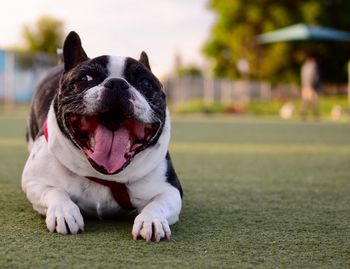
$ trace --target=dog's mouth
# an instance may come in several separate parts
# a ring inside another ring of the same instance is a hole
[[[160,128],[160,124],[156,123],[144,123],[132,117],[122,117],[115,120],[115,116],[108,112],[97,115],[90,116],[75,114],[67,115],[66,121],[70,132],[74,141],[86,155],[88,160],[96,170],[104,174],[115,174],[120,172],[131,163],[135,155],[147,148],[152,142],[156,136]]]

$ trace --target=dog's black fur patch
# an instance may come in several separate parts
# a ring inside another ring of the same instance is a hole
[[[70,69],[64,68],[67,70],[62,73],[58,89],[54,101],[54,108],[58,124],[61,130],[67,138],[72,139],[71,135],[65,124],[66,116],[70,113],[76,113],[82,111],[84,111],[85,107],[83,100],[85,91],[103,82],[108,75],[107,67],[108,65],[108,56],[102,56],[92,59],[86,59],[79,63],[76,62],[75,68],[71,65]],[[87,74],[94,75],[94,81],[81,81],[80,78]],[[75,144],[74,140],[71,141]]]
[[[143,59],[143,63],[131,58],[127,58],[125,63],[124,76],[128,82],[142,94],[146,99],[150,105],[158,122],[161,123],[157,136],[152,141],[151,145],[154,145],[158,140],[162,132],[164,125],[166,114],[166,99],[165,94],[162,89],[162,85],[158,79],[153,75],[147,65],[149,66],[147,55],[143,52],[141,55],[141,59]]]
[[[27,142],[30,137],[33,141],[39,136],[43,134],[42,128],[47,116],[51,103],[54,98],[56,94],[58,89],[59,81],[63,73],[64,69],[63,65],[58,65],[49,71],[47,75],[41,82],[37,88],[36,92],[35,92],[31,103],[28,121],[26,131]]]
[[[183,191],[181,185],[174,168],[172,164],[171,158],[169,153],[168,151],[166,155],[167,165],[167,173],[166,171],[167,182],[179,190],[182,199],[183,195]]]

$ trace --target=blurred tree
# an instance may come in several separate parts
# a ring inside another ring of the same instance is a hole
[[[350,17],[347,13],[350,9],[350,0],[296,0],[292,1],[286,0],[255,0],[243,1],[221,0],[211,0],[209,6],[217,15],[215,24],[212,28],[210,37],[203,49],[205,55],[214,60],[213,72],[215,76],[235,78],[239,75],[236,64],[241,57],[247,59],[250,65],[250,74],[251,78],[267,79],[273,82],[281,81],[290,82],[298,82],[301,64],[309,54],[316,56],[320,62],[323,81],[332,82],[346,81],[346,68],[347,62],[350,57],[350,44],[326,42],[288,43],[279,43],[267,45],[260,45],[256,43],[256,35],[301,22],[309,24],[335,28],[346,31],[350,29]]]
[[[60,20],[53,17],[47,16],[41,16],[36,22],[34,26],[25,25],[22,33],[25,41],[25,45],[24,50],[31,52],[44,52],[52,55],[56,55],[56,51],[58,47],[62,47],[64,35],[64,23]]]
[[[176,72],[179,77],[189,76],[194,77],[202,77],[202,73],[201,69],[194,65],[190,65],[188,66],[183,66],[177,69]]]

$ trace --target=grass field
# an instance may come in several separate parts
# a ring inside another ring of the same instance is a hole
[[[86,233],[75,236],[63,236],[47,232],[43,218],[33,211],[20,187],[20,176],[27,154],[23,137],[24,118],[0,118],[0,200],[1,204],[0,249],[0,268],[197,268],[350,268],[350,123],[323,123],[283,122],[275,120],[229,119],[216,118],[193,120],[175,120],[173,124],[172,155],[184,189],[183,211],[179,222],[172,226],[173,240],[154,243],[131,240],[132,217],[115,220],[86,219]]]

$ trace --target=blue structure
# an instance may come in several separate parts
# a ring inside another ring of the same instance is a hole
[[[263,44],[273,43],[280,42],[305,41],[323,41],[346,42],[350,42],[350,32],[346,32],[331,28],[326,27],[322,27],[310,25],[300,23],[290,26],[286,27],[262,34],[257,36],[258,43]]]
[[[4,97],[5,79],[5,51],[1,51],[0,49],[0,99],[3,99]]]
[[[44,76],[48,69],[56,64],[56,59],[45,54],[27,54],[4,50],[0,50],[0,100],[5,100],[12,102],[29,102],[38,83],[43,76]]]

